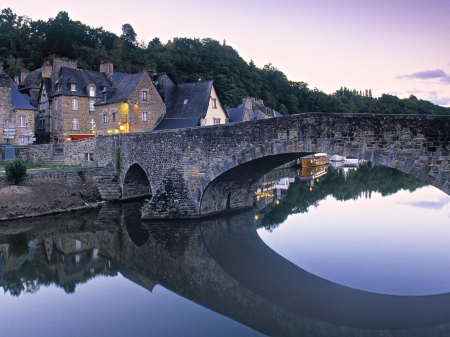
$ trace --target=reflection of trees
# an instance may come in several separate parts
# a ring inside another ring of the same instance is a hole
[[[310,206],[317,207],[319,201],[331,196],[340,201],[355,200],[363,196],[370,198],[371,193],[377,192],[384,196],[396,193],[400,190],[406,190],[413,191],[427,184],[411,176],[397,170],[382,166],[373,166],[366,165],[350,172],[346,180],[342,174],[340,174],[330,171],[325,175],[320,178],[320,182],[315,185],[313,191],[309,191],[309,186],[305,183],[297,179],[294,183],[290,185],[286,198],[272,210],[265,215],[260,226],[269,229],[273,229],[286,220],[287,217],[292,214],[308,212]]]

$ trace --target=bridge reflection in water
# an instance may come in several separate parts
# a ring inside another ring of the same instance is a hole
[[[144,222],[139,221],[139,204],[121,205],[123,214],[119,217],[118,206],[105,207],[94,218],[91,213],[71,218],[60,218],[58,225],[49,226],[48,218],[27,221],[23,236],[49,252],[52,247],[62,251],[61,242],[70,238],[82,243],[83,247],[92,247],[98,265],[103,261],[127,278],[151,291],[156,284],[212,310],[270,336],[441,336],[450,334],[450,293],[426,296],[406,296],[384,295],[362,291],[336,284],[311,274],[288,261],[269,248],[258,236],[252,212],[237,214],[227,217],[184,223]],[[8,244],[15,235],[0,235],[0,244]]]

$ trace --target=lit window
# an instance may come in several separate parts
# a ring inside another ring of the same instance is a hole
[[[76,98],[72,99],[72,110],[78,110],[78,100],[79,99]]]
[[[90,86],[89,89],[89,95],[90,97],[94,97],[95,95],[95,88],[94,86]]]
[[[79,118],[76,117],[72,119],[72,130],[79,130]]]
[[[211,98],[212,108],[216,109],[217,108],[216,99],[217,98]]]
[[[96,119],[92,118],[90,120],[90,130],[95,130],[95,120]]]
[[[103,122],[106,123],[108,122],[108,117],[107,113],[103,113]]]
[[[142,91],[142,102],[147,102],[147,91]]]
[[[95,101],[94,99],[90,99],[89,102],[90,106],[89,111],[94,112],[95,110],[95,105],[94,107]]]
[[[220,123],[220,118],[213,118],[214,125],[219,125]]]
[[[76,91],[76,84],[72,83],[71,85],[70,83],[70,90],[72,91]]]
[[[116,112],[112,112],[112,122],[117,122],[116,117]]]
[[[19,115],[19,127],[25,127],[26,125],[26,116],[21,115],[20,117]]]
[[[148,114],[147,111],[143,111],[142,114],[142,121],[147,122],[147,118]]]

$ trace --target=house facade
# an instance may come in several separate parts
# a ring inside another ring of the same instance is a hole
[[[164,115],[165,105],[152,80],[152,73],[144,69],[142,72],[125,76],[119,80],[115,88],[105,89],[102,93],[102,99],[95,104],[97,125],[97,130],[98,134],[104,134],[151,131]]]
[[[1,143],[8,143],[18,145],[25,145],[32,144],[34,140],[35,116],[37,109],[29,103],[29,99],[20,93],[13,80],[3,72],[3,63],[0,62],[0,137],[2,137]]]

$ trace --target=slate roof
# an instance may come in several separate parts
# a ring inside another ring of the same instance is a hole
[[[16,109],[27,110],[37,110],[36,108],[32,106],[29,102],[20,92],[14,83],[14,82],[11,78],[10,80],[11,98],[13,107]]]
[[[83,96],[88,97],[87,84],[94,84],[96,87],[95,97],[100,98],[102,88],[101,84],[107,84],[112,87],[113,83],[109,80],[106,74],[95,71],[90,71],[79,69],[75,69],[66,67],[62,67],[57,81],[59,80],[61,84],[61,88],[57,91],[55,90],[52,94],[52,96],[59,95]],[[76,91],[70,91],[70,83],[76,83]]]
[[[42,69],[40,68],[36,70],[29,73],[22,84],[23,88],[22,87],[23,90],[28,89],[39,89],[40,87],[41,82],[42,78]]]
[[[274,110],[273,111],[273,117],[281,117],[284,116],[280,113]]]
[[[160,122],[153,130],[154,131],[162,130],[177,129],[193,127],[199,126],[200,122],[200,118],[163,118]]]
[[[239,122],[243,121],[244,115],[244,107],[240,107],[236,108],[231,108],[228,110],[228,114],[229,120],[230,123]]]
[[[127,99],[136,89],[146,72],[141,72],[139,73],[125,76],[120,80],[116,86],[117,88],[116,92],[112,95],[104,102],[98,102],[94,105],[101,105],[113,103],[118,102],[123,102],[127,101]]]
[[[172,98],[166,101],[167,106],[165,118],[205,118],[208,109],[211,92],[213,85],[213,81],[208,81],[206,82],[198,82],[182,84],[177,85]]]
[[[118,82],[120,82],[120,80],[121,80],[125,77],[131,74],[127,73],[124,73],[116,72],[111,75],[112,79],[117,86]]]
[[[153,80],[154,84],[158,91],[164,103],[169,102],[171,101],[175,92],[176,86],[172,81],[167,74],[163,73],[158,74],[154,75]]]

